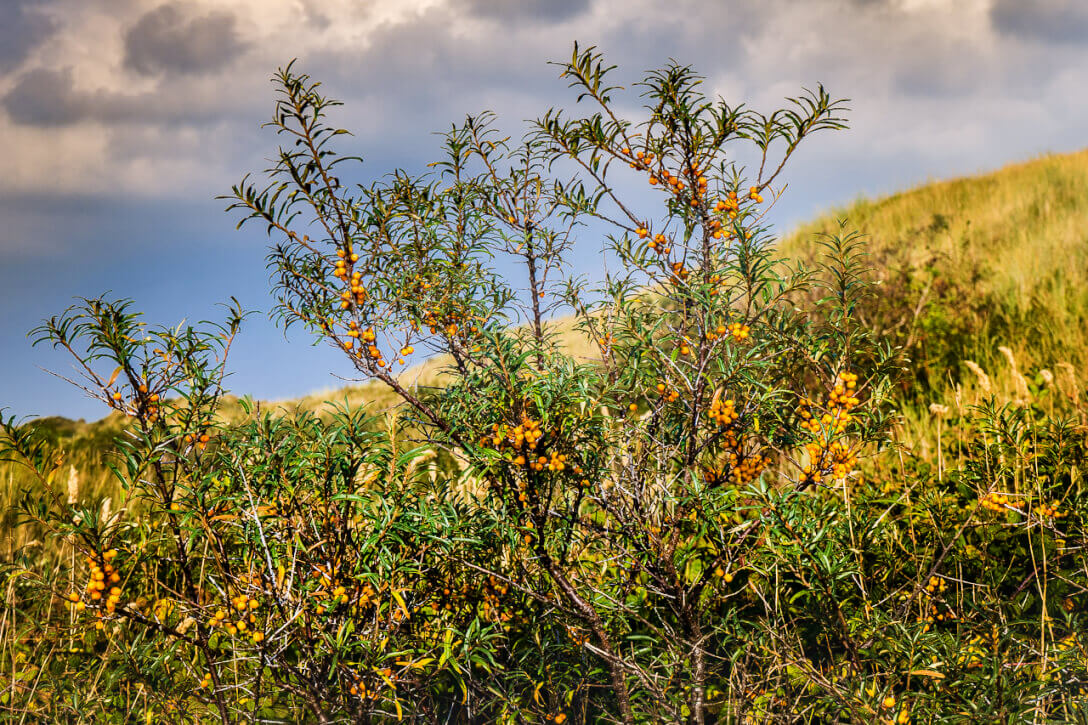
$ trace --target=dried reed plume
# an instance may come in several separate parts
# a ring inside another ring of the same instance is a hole
[[[79,487],[79,475],[74,465],[70,467],[67,483],[68,496],[67,501],[69,505],[74,505],[78,503]]]
[[[1023,375],[1019,372],[1014,355],[1010,348],[1006,346],[999,346],[998,350],[1006,359],[1010,367],[1012,376],[1016,390],[1016,404],[1021,405],[1027,405],[1031,397],[1027,382]]]
[[[1058,386],[1060,391],[1071,400],[1076,400],[1079,395],[1074,366],[1068,362],[1058,362],[1057,366],[1065,375],[1058,378]]]
[[[984,393],[989,394],[992,389],[991,382],[989,377],[978,364],[970,360],[966,360],[965,364],[977,378],[980,387]]]

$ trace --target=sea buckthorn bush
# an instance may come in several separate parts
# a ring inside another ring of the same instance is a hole
[[[433,493],[427,450],[401,440],[361,410],[342,410],[326,421],[309,414],[274,416],[251,409],[245,421],[229,425],[219,416],[225,356],[244,316],[235,308],[226,324],[207,328],[149,329],[124,301],[87,300],[43,325],[40,338],[70,350],[85,366],[85,389],[132,420],[126,436],[116,444],[115,471],[125,491],[121,500],[80,507],[76,492],[26,498],[24,515],[50,528],[71,554],[71,566],[46,578],[26,568],[19,587],[63,602],[67,613],[34,636],[47,636],[67,653],[62,664],[74,677],[31,695],[33,705],[57,719],[109,719],[112,712],[144,712],[149,720],[188,721],[310,717],[319,721],[378,713],[394,718],[403,714],[405,700],[415,712],[426,712],[428,693],[459,703],[464,693],[443,674],[489,661],[477,648],[494,636],[499,624],[477,616],[473,590],[465,597],[470,606],[453,608],[439,592],[459,571],[440,544],[475,517]],[[48,479],[53,456],[8,420],[6,447]],[[95,672],[106,678],[99,692],[87,686]]]
[[[235,304],[220,325],[149,329],[126,301],[85,300],[41,327],[38,337],[75,355],[87,391],[132,421],[111,455],[123,499],[87,502],[55,485],[58,452],[32,428],[4,420],[2,450],[40,476],[21,506],[26,521],[50,533],[60,554],[49,568],[18,556],[10,569],[23,676],[7,696],[38,719],[318,722],[941,722],[1083,717],[1084,425],[1080,391],[1055,408],[1027,401],[938,408],[937,461],[897,445],[892,393],[906,363],[859,315],[868,293],[862,236],[849,230],[821,239],[825,262],[809,269],[777,257],[766,216],[783,189],[782,172],[804,138],[845,126],[843,105],[819,86],[767,115],[706,96],[693,70],[675,63],[650,73],[635,87],[645,106],[636,120],[620,114],[622,93],[598,52],[577,48],[559,68],[585,112],[547,111],[515,140],[487,113],[451,126],[428,173],[395,172],[362,186],[346,181],[357,158],[337,154],[347,132],[329,124],[337,103],[291,65],[278,72],[272,128],[284,141],[264,182],[246,178],[231,191],[229,207],[273,236],[269,260],[281,323],[300,326],[341,352],[360,377],[393,390],[401,404],[388,411],[274,414],[246,401],[239,419],[224,414],[226,355],[246,316]],[[444,361],[441,386],[420,386],[404,373],[417,351]],[[582,254],[604,255],[609,273],[593,282],[571,273]],[[568,315],[593,354],[578,353],[555,319]]]
[[[831,237],[825,274],[787,269],[773,257],[765,214],[781,189],[780,172],[802,139],[818,131],[843,127],[842,106],[820,87],[768,116],[706,98],[692,69],[670,64],[639,83],[647,114],[634,122],[618,116],[608,69],[595,51],[576,51],[560,72],[592,107],[584,116],[549,110],[517,142],[500,132],[492,116],[471,117],[445,134],[444,154],[423,177],[401,172],[368,186],[347,187],[332,141],[344,132],[326,124],[334,105],[308,77],[287,69],[277,77],[281,95],[272,125],[286,139],[266,186],[247,181],[234,189],[233,206],[279,239],[269,259],[285,321],[301,324],[346,354],[360,375],[382,381],[403,398],[402,425],[465,462],[462,493],[504,536],[500,567],[485,574],[509,581],[505,646],[519,673],[499,680],[496,717],[534,711],[546,718],[707,720],[735,705],[734,695],[763,681],[775,658],[743,643],[759,629],[762,605],[749,595],[768,586],[762,526],[810,515],[811,487],[841,484],[886,429],[885,396],[895,357],[852,318],[852,308],[863,291],[857,236]],[[811,647],[825,636],[842,657],[856,646],[838,600],[842,563],[825,558],[826,572],[803,572],[817,555],[806,546],[795,560],[796,581],[784,571],[772,576],[781,594],[796,603],[797,631]],[[577,236],[591,227],[618,269],[595,287],[568,274]],[[440,389],[409,388],[397,374],[405,350],[417,348],[449,356],[449,381]],[[559,309],[574,315],[598,354],[580,359],[564,350],[548,321]],[[821,315],[806,315],[791,304],[799,293],[822,288]],[[748,172],[734,160],[734,148],[754,150],[759,168]],[[641,182],[651,192],[635,203],[618,190]],[[821,597],[794,597],[814,580]],[[506,257],[520,280],[491,261]],[[817,636],[816,622],[830,622],[829,630]]]

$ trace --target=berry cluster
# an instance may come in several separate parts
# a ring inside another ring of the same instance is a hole
[[[481,443],[498,449],[509,448],[512,454],[511,462],[518,466],[526,466],[531,470],[538,472],[548,471],[553,472],[561,472],[567,469],[568,455],[552,451],[546,454],[540,453],[536,450],[544,432],[541,428],[541,422],[523,415],[521,422],[515,426],[493,423],[491,434],[483,437]]]
[[[727,451],[726,457],[721,468],[717,469],[708,469],[703,472],[703,478],[709,484],[730,482],[737,485],[743,485],[756,479],[759,475],[770,463],[770,457],[757,453],[746,454],[735,448]]]
[[[736,219],[739,212],[739,204],[737,199],[737,195],[735,191],[730,191],[725,199],[719,200],[714,207],[714,211],[720,213],[725,213],[729,219]]]
[[[653,236],[647,243],[649,249],[663,255],[666,255],[672,250],[668,243],[668,240],[664,234],[658,233]],[[649,229],[644,227],[639,227],[636,231],[640,239],[644,239],[648,237],[650,233]]]
[[[187,434],[183,438],[185,445],[194,445],[199,451],[204,451],[211,440],[211,435],[205,431],[201,433]]]
[[[947,621],[952,622],[958,619],[956,615],[951,609],[942,612],[936,603],[931,603],[928,607],[926,616],[917,618],[919,621],[924,622],[923,628],[923,632],[929,632],[935,623]]]
[[[943,611],[938,604],[938,597],[948,589],[947,583],[943,578],[936,576],[930,576],[923,591],[931,600],[928,605],[926,615],[918,619],[924,623],[923,631],[928,632],[936,622],[954,621],[958,618],[955,613],[947,607]]]
[[[1010,508],[1019,510],[1018,507],[1010,503],[1010,499],[1007,495],[996,492],[991,492],[980,498],[979,503],[985,509],[997,513],[1002,512]]]
[[[838,440],[827,444],[819,440],[805,444],[805,449],[808,455],[809,463],[804,466],[799,482],[804,483],[809,482],[820,483],[826,475],[834,479],[843,479],[856,468],[858,459],[855,451]]]
[[[264,634],[255,628],[257,621],[256,611],[260,606],[259,600],[252,598],[245,594],[239,594],[231,598],[229,609],[236,613],[232,617],[225,608],[219,608],[208,623],[210,628],[221,628],[232,636],[249,631],[251,639],[255,644],[264,640]]]
[[[770,459],[766,456],[758,454],[744,455],[735,451],[729,451],[727,458],[727,464],[730,470],[730,475],[736,484],[745,484],[755,480],[758,476],[769,463]]]
[[[666,403],[671,403],[676,401],[680,396],[679,392],[669,388],[663,383],[657,383],[656,388],[662,399]]]
[[[947,588],[947,583],[942,578],[935,576],[931,576],[925,588],[927,594],[932,595],[945,592]]]
[[[440,331],[450,338],[460,337],[467,340],[470,336],[478,334],[479,329],[475,322],[478,318],[465,312],[454,309],[444,312],[425,310],[423,314],[423,323],[427,325],[431,334],[436,334]]]
[[[492,427],[492,435],[484,438],[484,444],[490,441],[493,446],[497,448],[507,444],[520,451],[524,449],[534,450],[543,434],[541,427],[541,422],[523,415],[521,423],[513,427],[496,423]]]
[[[90,600],[93,605],[102,607],[98,614],[100,620],[105,614],[113,614],[121,600],[120,575],[112,563],[118,554],[114,548],[104,552],[86,557],[90,578],[85,588],[85,598],[74,592],[68,594],[68,602],[79,613],[87,608],[86,600]],[[105,625],[99,620],[96,626],[100,629]]]
[[[728,325],[727,330],[730,336],[737,342],[743,342],[749,337],[750,331],[750,327],[741,323],[734,322]]]
[[[322,615],[339,607],[350,604],[352,613],[378,602],[378,595],[373,586],[350,581],[345,585],[341,583],[333,568],[316,564],[309,577],[317,581],[317,588],[310,593],[315,615]]]
[[[749,326],[742,323],[723,324],[718,325],[715,329],[707,332],[707,339],[712,342],[724,337],[728,336],[735,342],[744,342],[749,338],[751,330]],[[710,278],[712,282],[717,275]],[[712,295],[716,292],[712,291]]]
[[[511,612],[504,607],[504,601],[509,591],[509,584],[493,575],[489,575],[483,586],[482,591],[481,614],[487,620],[501,622],[508,622],[512,617]]]
[[[333,276],[341,280],[348,288],[340,293],[340,307],[345,310],[350,309],[353,303],[360,305],[364,304],[369,296],[362,284],[362,273],[357,270],[352,271],[348,268],[359,260],[358,255],[340,248],[337,252],[338,258],[334,265]]]
[[[851,418],[850,411],[859,404],[859,400],[855,395],[857,376],[851,373],[841,373],[837,378],[828,399],[824,414],[817,417],[812,413],[814,402],[806,398],[802,399],[798,413],[803,420],[801,427],[813,434],[825,434],[824,438],[843,433]]]
[[[800,426],[816,438],[805,445],[809,461],[803,468],[799,483],[820,483],[826,475],[838,480],[844,478],[858,465],[856,451],[836,438],[844,433],[847,425],[852,419],[851,412],[859,403],[856,393],[857,375],[845,371],[837,376],[822,415],[813,414],[814,402],[806,398],[802,399],[798,412],[802,421]]]
[[[467,583],[463,583],[459,587],[455,584],[451,582],[447,582],[443,587],[441,591],[440,598],[441,602],[438,608],[442,610],[453,612],[458,608],[456,605],[465,600],[469,592],[469,587]]]
[[[529,467],[533,470],[539,472],[546,470],[553,472],[560,472],[565,470],[567,457],[565,454],[558,454],[553,451],[550,456],[540,456],[535,460],[529,462]]]
[[[155,421],[161,414],[161,402],[159,394],[150,392],[147,383],[141,382],[137,387],[135,393],[127,397],[121,390],[114,390],[111,394],[107,385],[108,402],[111,407],[130,417],[144,416],[149,421]],[[163,353],[160,349],[155,353]]]
[[[735,402],[731,399],[722,400],[717,396],[715,396],[707,413],[708,417],[712,420],[719,426],[723,428],[727,428],[737,421],[739,416],[735,408]]]
[[[1036,506],[1033,510],[1035,514],[1041,518],[1058,519],[1063,518],[1067,516],[1067,512],[1063,511],[1059,508],[1060,504],[1058,501],[1052,501],[1048,503],[1044,502]]]
[[[352,672],[349,676],[352,683],[349,689],[349,693],[354,696],[359,697],[365,700],[374,700],[379,698],[379,692],[380,682],[369,686],[361,675]],[[374,670],[378,680],[385,683],[392,689],[396,689],[397,674],[390,668],[386,667]]]
[[[354,348],[354,340],[358,340],[362,343],[359,348],[355,350],[356,357],[361,358],[365,355],[370,359],[380,368],[384,368],[387,364],[382,353],[376,344],[376,333],[372,325],[361,331],[357,322],[349,321],[346,336],[349,338],[342,343],[344,349],[350,353]]]

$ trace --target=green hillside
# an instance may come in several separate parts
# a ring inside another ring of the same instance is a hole
[[[1088,347],[1088,150],[1071,154],[1048,156],[983,175],[933,183],[877,200],[862,199],[800,227],[782,242],[786,256],[809,256],[819,235],[837,231],[839,219],[868,236],[873,273],[882,284],[867,314],[870,321],[910,351],[913,374],[922,391],[961,378],[965,358],[986,367],[1006,364],[997,347],[1007,346],[1022,366],[1051,367],[1066,363],[1082,369]]]

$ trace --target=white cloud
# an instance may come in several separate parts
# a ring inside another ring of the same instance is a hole
[[[0,98],[22,89],[24,106],[0,114],[0,133],[9,140],[10,173],[0,179],[0,194],[114,190],[118,193],[157,196],[215,193],[246,170],[260,168],[273,140],[255,129],[271,108],[270,72],[293,56],[347,104],[339,118],[358,133],[357,144],[386,157],[421,155],[420,146],[434,146],[428,132],[443,128],[466,112],[487,108],[500,112],[508,129],[553,103],[571,100],[545,60],[567,57],[572,39],[599,44],[627,81],[670,57],[692,64],[708,77],[708,87],[764,109],[820,80],[835,94],[853,97],[853,131],[829,143],[848,166],[911,155],[913,166],[944,173],[967,165],[971,170],[1049,147],[1066,148],[1082,143],[1075,131],[1088,123],[1088,109],[1068,95],[1088,81],[1088,44],[1047,46],[1039,36],[1072,12],[1059,0],[1046,19],[1016,33],[1021,18],[1005,0],[958,0],[769,0],[763,3],[632,0],[568,0],[553,6],[505,4],[484,0],[357,1],[353,0],[242,0],[229,4],[185,1],[186,19],[216,16],[233,25],[239,47],[194,73],[168,73],[169,55],[155,55],[156,74],[126,68],[126,35],[164,4],[162,0],[56,0],[42,7],[58,26],[0,81]],[[71,83],[49,86],[66,98],[37,98],[19,83],[29,78],[63,78],[67,72]],[[1034,71],[1056,61],[1060,70],[1050,75]],[[1040,138],[1040,126],[1054,133]]]

